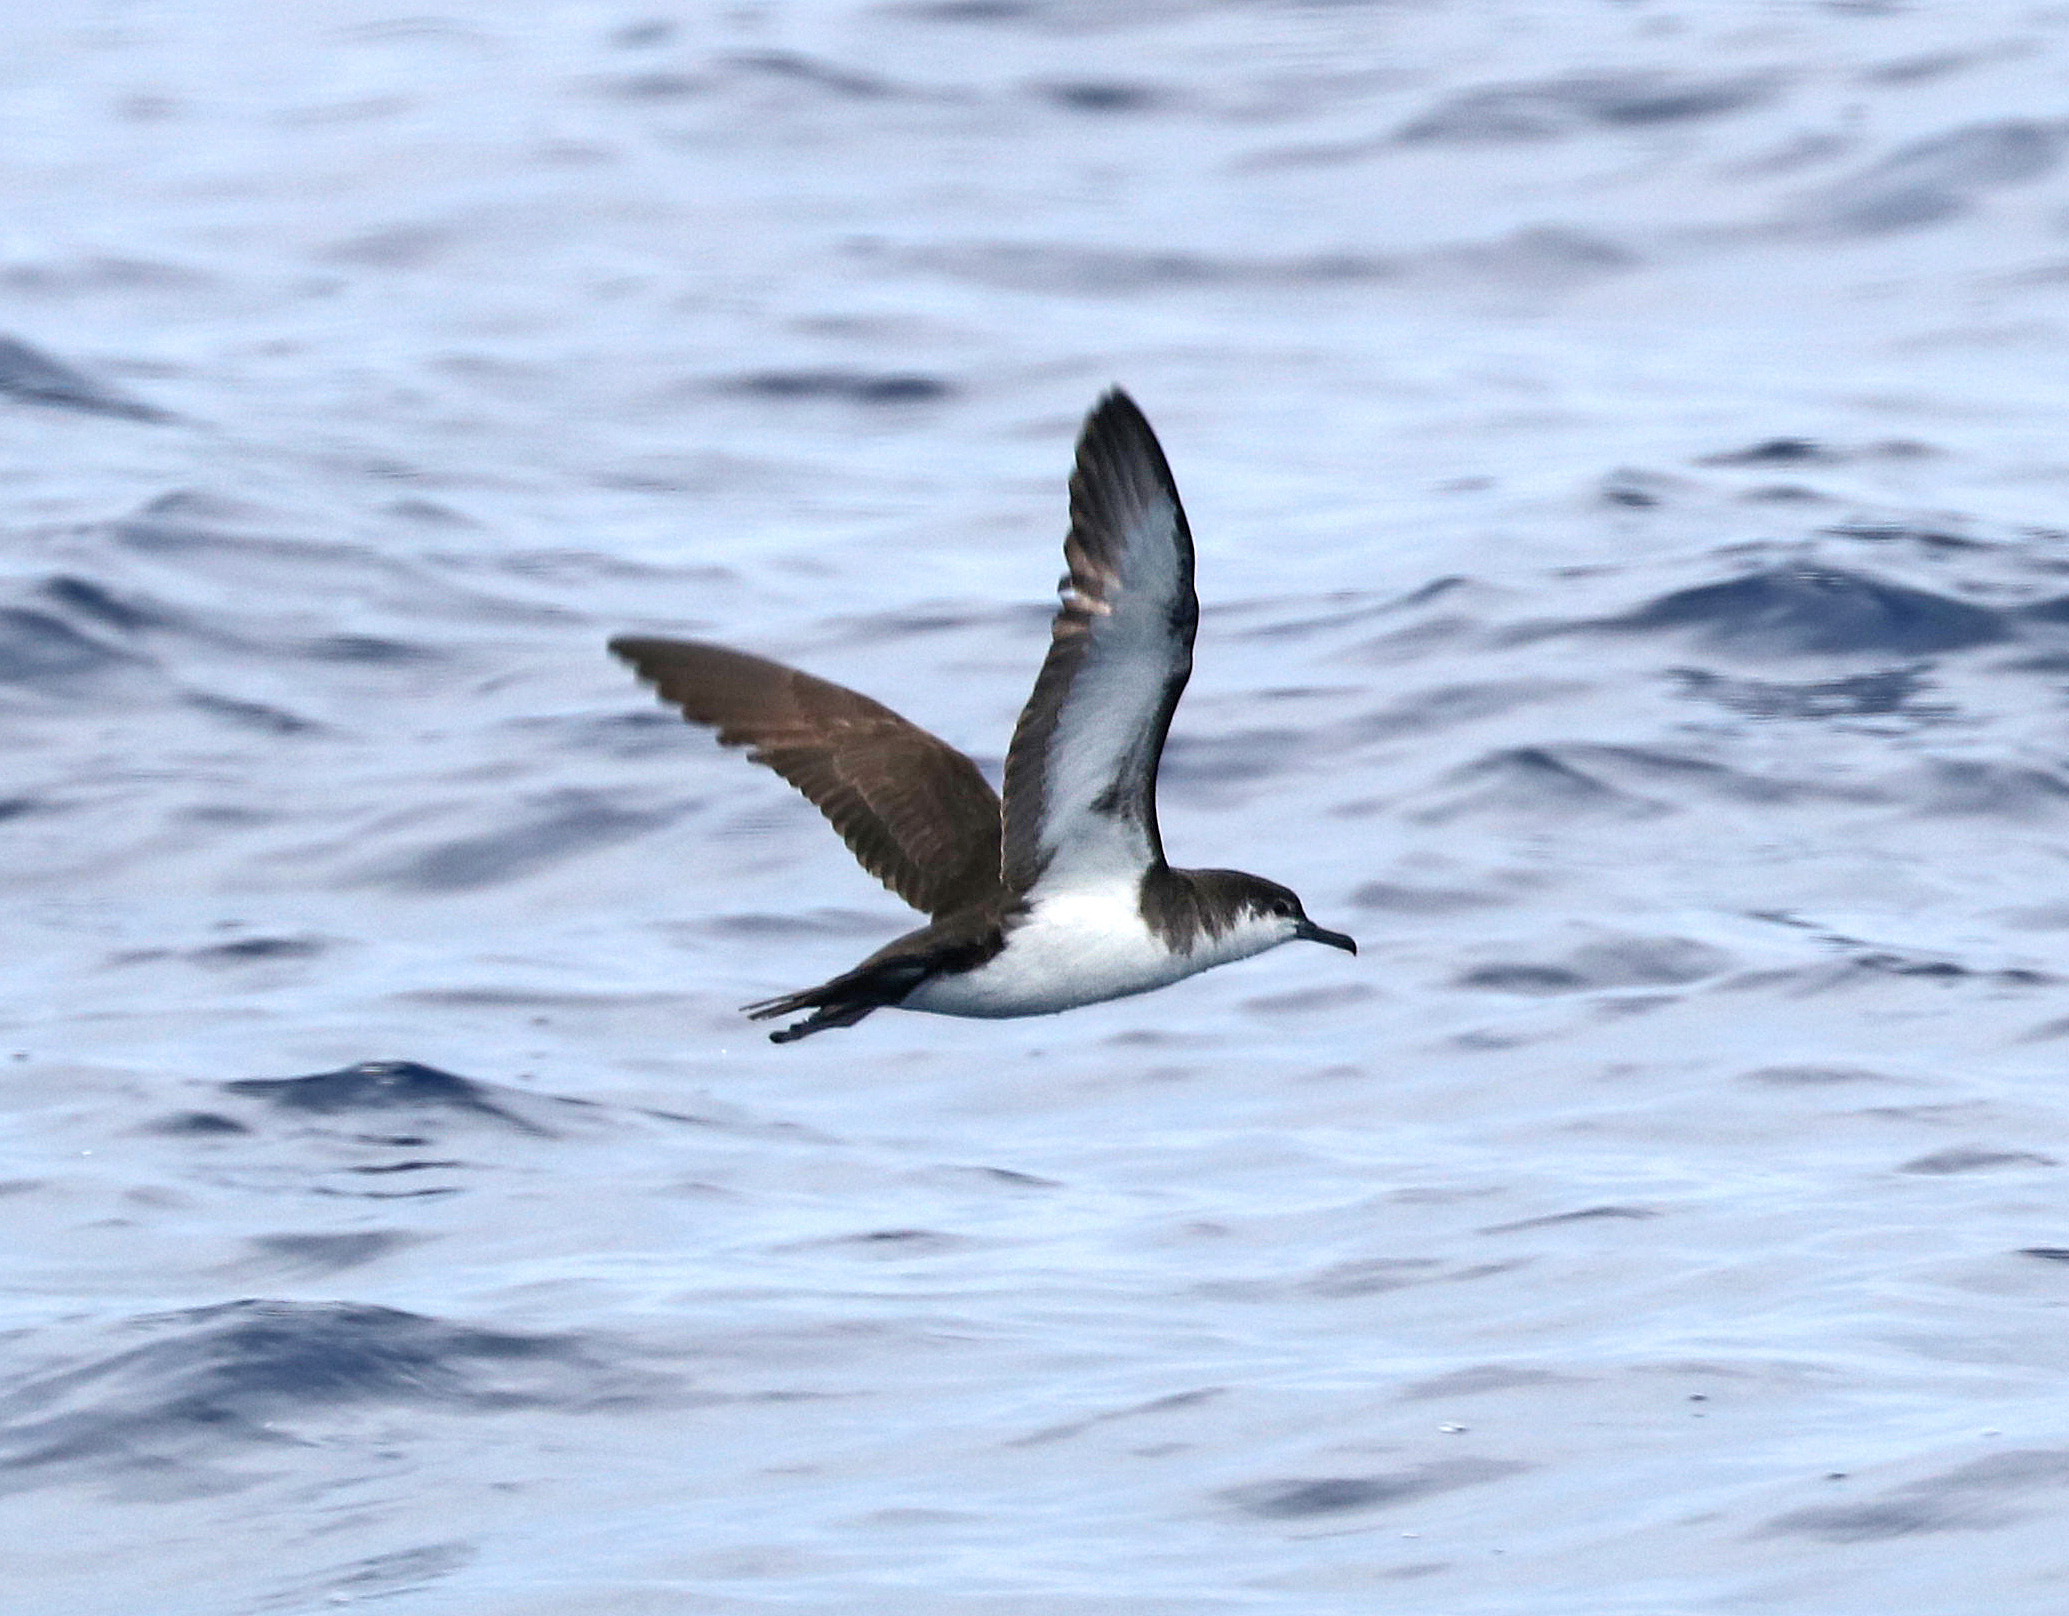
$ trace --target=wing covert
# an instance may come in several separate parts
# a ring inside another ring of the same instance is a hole
[[[776,771],[819,808],[866,870],[913,907],[934,916],[996,894],[1001,884],[1000,801],[968,757],[884,706],[852,690],[762,657],[698,642],[622,636],[609,647],[691,722],[715,729],[722,745],[748,748],[750,760]]]

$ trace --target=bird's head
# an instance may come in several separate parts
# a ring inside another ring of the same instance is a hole
[[[1320,927],[1308,917],[1298,896],[1288,888],[1260,877],[1246,876],[1242,896],[1244,913],[1251,924],[1264,926],[1277,932],[1274,942],[1305,941],[1318,942],[1356,955],[1358,946],[1350,936]]]

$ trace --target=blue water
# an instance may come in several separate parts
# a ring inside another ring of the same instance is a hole
[[[17,7],[0,21],[8,229],[0,239],[0,867],[5,1246],[0,1255],[0,1602],[31,1612],[647,1612],[1146,1613],[2056,1613],[2064,1604],[2069,974],[2069,629],[2066,20],[2032,5],[1115,4],[246,6]],[[623,631],[718,637],[869,691],[995,769],[1045,644],[1076,424],[1114,381],[1157,422],[1199,537],[1202,639],[1164,772],[1163,830],[1177,862],[1265,872],[1363,952],[1287,949],[1144,998],[1013,1024],[898,1015],[778,1050],[735,1007],[838,972],[909,923],[801,800],[653,703],[602,646]]]

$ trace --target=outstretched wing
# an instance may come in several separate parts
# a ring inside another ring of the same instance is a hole
[[[1157,767],[1173,712],[1188,679],[1197,615],[1192,539],[1168,465],[1146,418],[1127,396],[1116,389],[1094,408],[1081,434],[1070,488],[1071,528],[1065,547],[1068,570],[1048,656],[1016,729],[1005,770],[1005,880],[1012,891],[1114,882],[1164,860],[1154,804]]]
[[[721,744],[748,747],[750,759],[777,772],[806,796],[831,822],[863,867],[909,904],[933,916],[997,894],[1001,885],[1000,801],[969,758],[889,709],[853,691],[761,657],[697,642],[628,637],[613,640],[609,647],[691,722],[713,727]]]

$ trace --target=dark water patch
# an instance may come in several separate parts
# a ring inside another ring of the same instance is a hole
[[[98,381],[17,339],[0,334],[0,395],[37,405],[145,422],[163,422],[172,419],[169,413],[143,403]]]
[[[631,810],[569,792],[566,800],[537,816],[504,830],[440,843],[401,860],[376,877],[384,885],[425,892],[451,892],[476,890],[520,879],[568,859],[654,830],[676,818],[677,810]]]
[[[1593,687],[1571,680],[1518,679],[1447,685],[1415,692],[1385,707],[1350,720],[1339,733],[1353,744],[1415,734],[1440,732],[1489,718],[1506,715],[1530,706],[1588,693]]]
[[[715,936],[754,939],[811,936],[869,936],[881,934],[887,925],[901,923],[899,917],[866,910],[823,908],[785,913],[737,913],[717,916],[698,925],[697,930]]]
[[[2051,1167],[2059,1164],[2054,1158],[2033,1152],[1997,1150],[1971,1146],[1956,1146],[1919,1157],[1900,1166],[1897,1171],[1918,1175],[1943,1176],[2013,1167]]]
[[[1279,1303],[1292,1299],[1348,1300],[1428,1285],[1479,1280],[1510,1271],[1524,1264],[1514,1261],[1455,1266],[1434,1258],[1362,1258],[1330,1264],[1310,1273],[1209,1281],[1195,1287],[1201,1295],[1245,1302]]]
[[[1877,544],[1910,544],[1929,552],[1971,551],[1986,548],[1981,541],[1945,529],[1898,522],[1851,522],[1819,530],[1826,536]]]
[[[980,1184],[992,1188],[1005,1187],[1017,1190],[1051,1190],[1063,1187],[1059,1181],[1016,1170],[989,1166],[972,1166],[957,1165],[940,1168],[935,1171],[961,1183],[974,1179]]]
[[[1045,0],[919,0],[901,8],[906,14],[926,20],[948,23],[1006,23],[1030,21],[1041,17],[1051,9]]]
[[[477,1546],[460,1540],[449,1540],[375,1555],[338,1566],[286,1584],[256,1607],[261,1610],[310,1609],[348,1605],[363,1599],[384,1598],[416,1591],[469,1566],[480,1556]]]
[[[2058,596],[2010,608],[2006,614],[2021,622],[2034,625],[2051,636],[2069,627],[2069,596]],[[2063,656],[2044,654],[2011,666],[2033,671],[2058,672],[2066,665]]]
[[[1623,616],[1584,626],[1595,629],[1625,632],[1692,631],[1715,648],[1754,656],[1874,653],[1916,655],[1998,643],[2010,637],[2010,626],[2002,614],[1984,607],[1856,572],[1798,564],[1751,573],[1729,581],[1669,593]]]
[[[1942,77],[1977,65],[1987,57],[1951,51],[1935,51],[1900,58],[1864,69],[1860,73],[1861,82],[1873,84],[1909,84]]]
[[[313,1195],[332,1198],[348,1198],[373,1201],[440,1198],[461,1193],[458,1187],[448,1186],[392,1191],[367,1191],[343,1189],[325,1185],[316,1185],[308,1192]]]
[[[173,817],[182,822],[203,826],[243,828],[276,822],[280,815],[253,808],[245,803],[199,803],[176,810]]]
[[[1533,1468],[1521,1462],[1469,1457],[1431,1462],[1408,1470],[1359,1476],[1266,1481],[1225,1490],[1220,1496],[1245,1513],[1271,1520],[1297,1520],[1381,1507],[1507,1478]]]
[[[1331,1299],[1342,1299],[1381,1294],[1425,1283],[1440,1276],[1444,1265],[1435,1259],[1396,1259],[1374,1258],[1334,1264],[1297,1282],[1293,1288],[1296,1293]]]
[[[1724,801],[1763,804],[1816,800],[1878,801],[1881,794],[1867,790],[1755,775],[1709,760],[1654,748],[1610,745],[1578,745],[1561,748],[1563,758],[1603,775],[1633,777],[1649,787],[1668,787],[1678,794],[1697,793]]]
[[[609,36],[611,45],[623,49],[649,49],[670,43],[678,37],[678,27],[675,22],[661,18],[648,18],[616,28]]]
[[[459,1168],[468,1164],[455,1159],[415,1159],[398,1162],[355,1165],[344,1170],[355,1174],[373,1176]]]
[[[1759,1068],[1741,1074],[1741,1081],[1776,1087],[1818,1087],[1861,1082],[1889,1082],[1895,1080],[1869,1069],[1805,1064],[1801,1065],[1779,1065]]]
[[[386,513],[400,519],[428,527],[476,529],[482,525],[460,510],[439,502],[419,497],[407,497],[390,501],[383,507]]]
[[[1748,911],[1748,917],[1811,934],[1817,942],[1847,952],[1843,970],[1848,976],[1868,972],[1955,982],[1978,979],[2012,987],[2045,986],[2056,980],[2049,974],[2024,967],[1975,967],[1941,956],[1919,954],[1870,944],[1866,940],[1827,928],[1814,921],[1787,911]],[[1829,972],[1819,971],[1815,990],[1835,985]]]
[[[1654,817],[1671,811],[1669,805],[1624,791],[1547,747],[1501,749],[1452,771],[1445,779],[1446,799],[1409,817],[1432,824],[1474,816],[1540,816],[1564,819],[1600,817],[1629,819]]]
[[[386,269],[413,269],[428,266],[451,250],[458,241],[456,233],[446,228],[420,223],[404,223],[361,233],[329,245],[317,256],[326,261]]]
[[[532,1135],[551,1137],[551,1131],[509,1110],[490,1097],[500,1092],[491,1086],[411,1061],[376,1061],[294,1078],[232,1080],[219,1085],[227,1093],[265,1101],[279,1111],[328,1116],[374,1111],[413,1110],[491,1117]]]
[[[1506,1273],[1508,1262],[1454,1266],[1431,1256],[1376,1256],[1327,1264],[1309,1273],[1273,1273],[1261,1279],[1213,1279],[1195,1286],[1198,1293],[1235,1301],[1266,1301],[1267,1305],[1311,1296],[1338,1301],[1408,1289],[1414,1285],[1436,1285]]]
[[[1234,286],[1329,286],[1398,279],[1404,270],[1400,260],[1362,253],[1332,252],[1285,257],[1237,257],[1184,250],[1137,251],[1023,243],[978,243],[904,251],[900,256],[914,267],[1007,289],[1064,295],[1117,296],[1163,291]]]
[[[720,65],[742,74],[811,87],[850,100],[885,99],[905,92],[888,80],[875,75],[842,67],[799,52],[777,50],[736,53],[720,58]]]
[[[1988,1118],[1994,1115],[1992,1106],[1986,1101],[1952,1101],[1934,1103],[1869,1106],[1848,1114],[1880,1121],[1921,1122],[1936,1126],[1955,1125],[1969,1118]]]
[[[1561,1213],[1551,1214],[1484,1227],[1477,1232],[1487,1235],[1574,1224],[1650,1220],[1663,1216],[1660,1212],[1650,1208],[1616,1205],[1602,1205]]]
[[[1501,964],[1482,967],[1462,974],[1454,980],[1454,986],[1516,994],[1552,995],[1586,990],[1589,985],[1578,973],[1564,967],[1520,964]]]
[[[604,96],[630,102],[665,102],[685,100],[709,93],[715,88],[715,81],[708,76],[657,69],[642,72],[608,75],[594,81],[596,90]]]
[[[25,817],[41,812],[54,811],[57,805],[45,799],[24,795],[0,797],[0,823],[17,818]]]
[[[1267,598],[1224,607],[1207,607],[1202,610],[1218,621],[1217,631],[1222,637],[1247,640],[1277,640],[1301,638],[1349,627],[1372,619],[1393,616],[1449,594],[1451,587],[1464,587],[1466,579],[1443,579],[1407,597],[1373,601],[1361,591],[1339,591],[1317,598]],[[1270,614],[1268,621],[1239,627],[1230,619],[1260,614]]]
[[[389,1230],[364,1230],[332,1233],[281,1234],[252,1237],[249,1243],[260,1257],[311,1273],[333,1273],[364,1266],[395,1250],[420,1242],[424,1236]]]
[[[1737,450],[1717,453],[1697,458],[1696,464],[1725,467],[1746,466],[1765,467],[1831,463],[1842,458],[1814,440],[1806,438],[1776,437]]]
[[[1487,86],[1454,96],[1400,128],[1397,138],[1409,143],[1492,144],[1545,141],[1607,129],[1643,128],[1715,117],[1749,109],[1771,99],[1777,82],[1767,75],[1705,80],[1648,72],[1583,74],[1540,81]]]
[[[1995,1528],[2014,1523],[2021,1515],[2005,1507],[2004,1500],[2017,1495],[2069,1487],[2069,1451],[2040,1449],[2005,1451],[1893,1489],[1874,1500],[1859,1505],[1819,1506],[1787,1512],[1768,1521],[1758,1535],[1796,1535],[1836,1544],[1868,1542],[1953,1530]]]
[[[790,1243],[773,1248],[780,1251],[830,1250],[883,1260],[894,1260],[952,1254],[973,1248],[979,1243],[965,1237],[933,1230],[913,1228],[893,1228]]]
[[[860,614],[846,614],[830,618],[819,643],[879,644],[886,641],[979,629],[997,634],[1032,633],[1038,625],[1045,632],[1053,616],[1050,608],[1032,603],[1005,607],[974,603],[947,602]]]
[[[1857,1505],[1814,1506],[1776,1516],[1762,1528],[1762,1535],[1797,1535],[1832,1544],[1864,1543],[1990,1524],[1923,1500],[1899,1499],[1886,1502]]]
[[[219,1113],[195,1111],[184,1111],[166,1115],[143,1125],[140,1131],[171,1137],[198,1138],[215,1138],[249,1134],[252,1130],[241,1122]]]
[[[2048,1261],[2069,1263],[2069,1247],[2047,1246],[2020,1248],[2016,1254]]]
[[[1465,1368],[1405,1387],[1399,1395],[1406,1401],[1442,1400],[1554,1384],[1580,1384],[1582,1378],[1545,1370],[1522,1368],[1496,1364]]]
[[[84,634],[57,617],[31,608],[0,607],[0,681],[27,686],[60,689],[74,682],[135,660],[131,654]]]
[[[1965,978],[1974,974],[1967,968],[1948,960],[1907,956],[1884,952],[1855,956],[1847,963],[1862,970],[1902,976],[1933,978],[1951,981]]]
[[[1918,811],[1934,815],[1956,816],[1977,815],[2027,820],[2045,817],[2060,810],[2069,799],[2069,781],[2053,770],[1972,760],[1936,759],[1921,766],[1922,781],[1917,794]]]
[[[187,693],[182,699],[185,705],[219,719],[237,728],[259,733],[284,736],[319,732],[324,727],[282,708],[265,703],[225,697],[197,691]]]
[[[1920,721],[1946,719],[1956,712],[1950,705],[1918,702],[1916,696],[1935,687],[1928,678],[1932,663],[1919,663],[1829,680],[1793,683],[1731,678],[1708,670],[1672,667],[1664,671],[1685,698],[1706,701],[1754,718],[1817,720],[1839,718],[1900,716]]]
[[[1036,94],[1056,105],[1075,112],[1099,115],[1127,114],[1153,110],[1164,104],[1167,98],[1163,91],[1144,84],[1111,80],[1080,80],[1035,86]]]
[[[903,406],[938,402],[954,395],[954,386],[939,378],[916,373],[885,372],[875,373],[832,368],[754,373],[725,382],[723,390],[751,397],[779,401],[830,401],[863,406]]]
[[[301,648],[305,655],[324,661],[370,665],[396,665],[419,664],[441,660],[444,653],[433,647],[368,634],[340,633],[304,642]]]
[[[1225,1395],[1225,1387],[1206,1387],[1165,1395],[1123,1408],[1104,1411],[1080,1419],[1046,1427],[1019,1437],[1009,1439],[1001,1445],[1011,1448],[1036,1446],[1076,1437],[1088,1431],[1114,1422],[1181,1411],[1215,1401]]]
[[[1851,955],[1846,963],[1856,971],[1941,981],[1950,984],[1967,981],[1985,981],[2009,987],[2035,987],[2051,985],[2057,979],[2046,973],[2026,967],[1992,968],[1976,967],[1942,957],[1904,953],[1893,950],[1882,949]]]
[[[1313,744],[1313,736],[1292,729],[1254,729],[1211,736],[1174,736],[1167,741],[1159,769],[1159,780],[1182,790],[1188,786],[1207,785],[1259,779],[1280,773],[1297,764]]]
[[[1657,506],[1687,486],[1679,480],[1632,468],[1620,468],[1606,475],[1600,486],[1600,495],[1605,503],[1631,508],[1648,508]]]
[[[1596,233],[1560,226],[1530,226],[1484,241],[1463,243],[1434,250],[1415,262],[1419,272],[1441,285],[1453,286],[1464,276],[1516,290],[1561,291],[1637,267],[1643,260],[1629,247]],[[1674,483],[1643,473],[1624,473],[1612,478],[1604,489],[1613,499],[1618,488],[1630,491],[1621,504],[1654,504]]]
[[[548,735],[556,742],[572,749],[626,758],[646,757],[679,746],[683,722],[677,713],[655,707],[644,707],[627,711],[602,714],[584,714],[512,720],[511,729]]]
[[[74,613],[104,626],[132,634],[146,630],[177,626],[178,619],[164,608],[117,596],[104,586],[91,580],[71,575],[56,575],[45,580],[39,589],[44,598]]]
[[[184,957],[197,963],[213,965],[234,965],[314,958],[327,951],[329,945],[321,938],[260,936],[207,946],[187,951]]]
[[[2060,164],[2066,129],[2061,122],[2012,119],[1968,125],[1903,147],[1860,172],[1827,188],[1802,210],[1801,220],[1837,234],[1862,236],[1900,232],[1945,222],[1968,212],[1979,193],[2041,178]]]
[[[1310,988],[1251,998],[1243,1002],[1242,1009],[1248,1013],[1272,1016],[1305,1016],[1323,1014],[1377,997],[1375,990],[1362,984],[1342,984],[1334,986]]]
[[[175,489],[146,501],[134,514],[107,523],[104,531],[113,543],[146,553],[173,554],[267,544],[282,546],[285,541],[261,541],[237,529],[247,529],[261,514],[255,507],[193,489]]]
[[[215,285],[214,278],[185,266],[114,255],[91,255],[65,262],[15,263],[0,271],[0,286],[35,295],[66,295],[170,291],[191,292]]]
[[[1512,900],[1503,895],[1466,889],[1410,886],[1389,882],[1376,881],[1363,884],[1351,893],[1348,902],[1355,908],[1402,914],[1441,915],[1503,905]]]
[[[334,1440],[337,1415],[376,1406],[458,1414],[540,1409],[582,1412],[646,1407],[663,1389],[659,1376],[626,1371],[580,1337],[521,1334],[452,1324],[436,1318],[378,1306],[252,1299],[137,1319],[105,1335],[114,1340],[66,1353],[65,1367],[16,1376],[0,1390],[0,1487],[19,1489],[84,1480],[140,1480],[162,1494],[211,1489],[210,1466],[245,1452]]]

